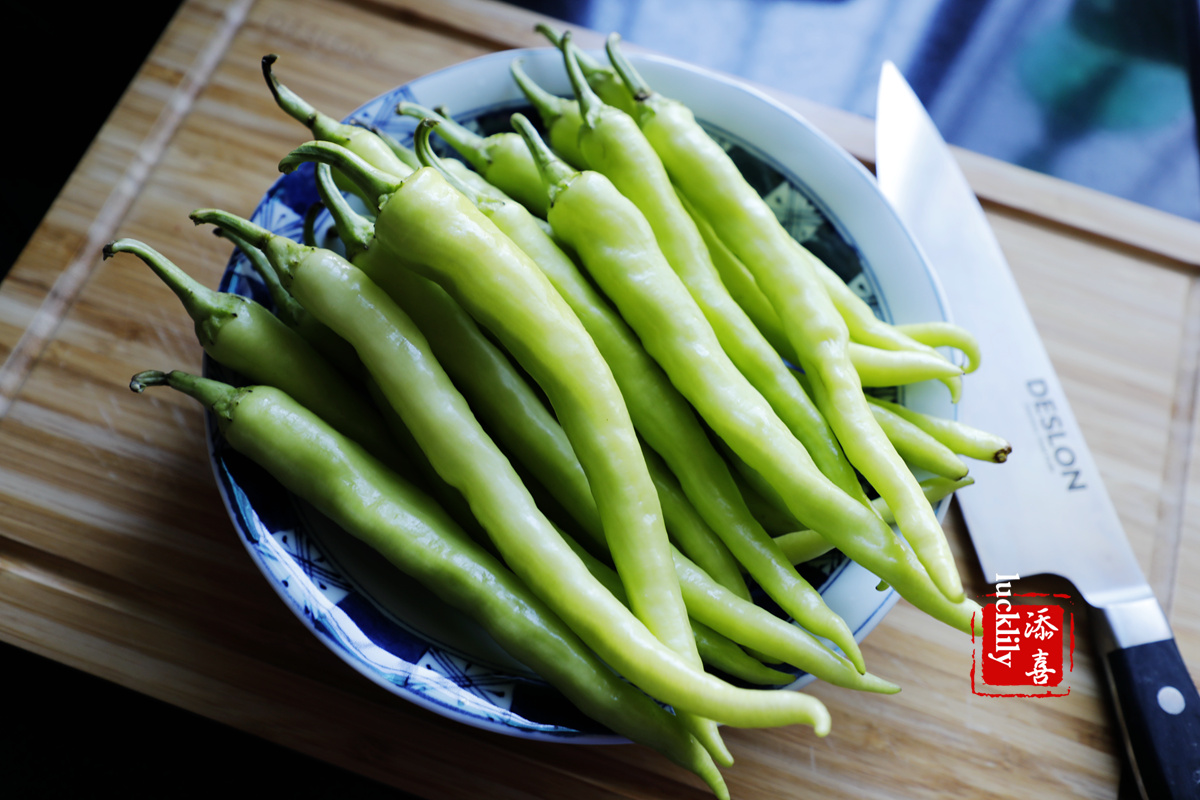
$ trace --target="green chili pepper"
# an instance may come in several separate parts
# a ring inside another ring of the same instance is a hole
[[[528,122],[518,115],[514,121],[531,146],[549,186],[552,200],[548,219],[560,240],[570,246],[658,362],[715,432],[777,489],[799,520],[827,535],[856,560],[910,596],[913,603],[969,631],[972,604],[949,601],[939,593],[904,542],[893,534],[874,512],[833,485],[813,464],[813,460],[724,354],[702,313],[662,256],[643,216],[607,179],[595,172],[576,173],[548,151]]]
[[[673,181],[748,268],[777,311],[807,377],[817,406],[829,421],[848,458],[895,511],[901,529],[939,590],[954,603],[964,599],[961,579],[944,534],[915,480],[877,423],[864,398],[861,383],[848,355],[849,329],[831,298],[829,282],[821,277],[820,262],[792,239],[757,192],[748,184],[728,155],[696,122],[690,109],[650,91],[631,66],[610,49],[610,59],[638,99],[637,122],[664,163]]]
[[[260,386],[239,389],[183,373],[142,372],[135,376],[130,387],[140,392],[144,386],[168,385],[197,399],[215,414],[222,435],[231,447],[264,467],[290,491],[301,496],[351,534],[382,553],[390,562],[434,591],[442,600],[475,618],[501,646],[563,692],[578,708],[623,736],[648,745],[701,776],[719,798],[729,797],[723,781],[708,755],[670,714],[617,676],[582,644],[576,636],[506,568],[467,538],[437,505],[282,392]]]
[[[955,453],[979,460],[1003,463],[1012,449],[1010,444],[1001,437],[972,427],[957,421],[930,416],[881,399],[872,397],[868,400],[876,407],[885,409],[901,417],[921,429],[946,446]]]
[[[753,519],[737,495],[733,485],[699,427],[685,400],[670,388],[661,371],[653,366],[631,333],[595,295],[564,256],[555,263],[539,263],[575,311],[599,347],[624,394],[639,431],[680,475],[694,476],[689,497],[699,510],[713,505],[714,486],[722,489],[716,505],[726,501],[735,505],[717,508],[711,517],[705,516],[737,559],[745,565],[776,602],[804,626],[835,641],[861,669],[863,659],[851,632],[842,620],[827,608],[820,597],[771,547],[770,538]],[[502,211],[493,204],[483,204],[500,226],[520,238],[522,232],[514,226],[506,227]],[[529,229],[528,234],[545,236],[538,229]],[[417,155],[424,155],[418,139]]]
[[[750,655],[729,638],[693,618],[691,624],[699,652],[705,664],[752,683],[767,685],[782,685],[791,683],[794,679],[791,675],[769,667]],[[579,556],[592,574],[621,602],[628,603],[624,589],[616,572],[601,562],[564,532],[563,538]]]
[[[628,88],[611,66],[603,64],[584,52],[578,52],[577,59],[580,67],[593,91],[607,104],[630,114],[634,107],[634,99]],[[535,26],[535,30],[545,36],[555,48],[562,50],[564,39],[569,38],[569,33],[559,33],[547,25],[540,23]]]
[[[376,168],[402,179],[412,172],[413,168],[407,164],[371,130],[360,126],[343,123],[319,111],[277,80],[271,68],[279,56],[270,54],[262,58],[262,73],[278,106],[288,114],[308,128],[316,139],[332,142],[347,148]],[[348,182],[342,187],[358,193],[358,186]],[[366,202],[373,203],[375,199],[367,197]]]
[[[460,489],[510,565],[606,662],[636,685],[681,712],[687,711],[733,725],[764,726],[809,722],[821,732],[828,729],[828,714],[814,699],[788,693],[770,700],[738,690],[697,670],[690,661],[665,645],[596,582],[539,511],[511,466],[479,426],[473,414],[429,352],[421,334],[377,285],[335,253],[305,248],[220,211],[194,212],[193,218],[235,228],[273,259],[292,295],[353,345],[420,443],[440,475]]]
[[[773,537],[792,563],[801,564],[823,555],[833,549],[833,545],[818,533],[810,530],[795,530]],[[974,479],[968,476],[957,479],[937,477],[926,479],[921,482],[923,493],[930,503],[935,505],[945,497],[958,490],[974,484]],[[883,519],[891,525],[896,521],[888,505],[880,498],[875,498],[871,501]]]
[[[939,380],[956,379],[961,376],[963,370],[938,354],[931,355],[925,352],[909,350],[889,350],[861,344],[852,340],[848,343],[847,354],[862,387],[886,387],[906,385],[933,379]]]
[[[537,219],[521,204],[477,195],[467,186],[457,186],[464,194],[533,260],[575,312],[609,366],[623,396],[636,429],[652,450],[665,454],[672,469],[689,476],[692,496],[730,495],[732,488],[703,466],[707,439],[686,402],[673,388],[664,374],[645,352],[636,337],[538,223]],[[749,596],[736,562],[723,543],[708,526],[725,524],[719,515],[732,516],[729,503],[707,503],[709,525],[696,525],[687,517],[682,504],[676,503],[677,515],[666,517],[668,531],[680,537],[684,550],[730,590],[743,597]],[[661,497],[664,491],[671,491],[672,479],[655,457],[647,456],[647,466]],[[417,137],[417,154],[429,165],[437,169],[442,164],[427,146],[427,136]],[[588,499],[574,494],[581,505]]]
[[[774,349],[724,287],[698,229],[681,203],[661,161],[631,116],[602,102],[584,78],[578,62],[578,50],[567,33],[561,38],[566,68],[578,100],[582,125],[578,135],[581,152],[589,168],[606,176],[644,215],[668,264],[678,274],[713,329],[725,352],[802,444],[824,474],[847,493],[864,503],[868,501],[827,422]]]
[[[963,369],[964,373],[970,373],[977,369],[980,363],[980,352],[978,342],[970,332],[960,326],[944,321],[927,321],[929,322],[899,324],[894,326],[897,331],[924,345],[931,347],[949,346],[962,352],[966,360]]]
[[[542,400],[505,354],[483,333],[473,319],[439,285],[399,264],[381,248],[370,248],[375,226],[353,211],[332,185],[331,168],[326,164],[317,164],[318,188],[345,246],[347,258],[384,289],[424,334],[439,362],[465,396],[478,417],[498,443],[519,456],[526,467],[557,498],[589,534],[603,543],[604,535],[588,481],[565,434]]]
[[[361,366],[352,348],[304,310],[283,287],[270,263],[259,249],[251,246],[235,234],[225,232],[224,236],[242,252],[263,281],[272,300],[276,316],[314,347],[330,364],[353,378],[361,370]]]
[[[137,240],[119,239],[104,246],[104,257],[108,258],[117,253],[133,253],[158,275],[179,298],[193,321],[198,341],[211,358],[252,381],[277,387],[296,398],[336,428],[370,449],[379,458],[394,466],[397,459],[387,427],[368,401],[307,342],[262,306],[250,299],[209,289],[194,279],[156,250]]]
[[[397,113],[421,119],[429,119],[439,123],[437,129],[439,136],[464,157],[486,181],[527,207],[536,214],[544,218],[546,213],[546,196],[540,189],[540,180],[522,140],[514,133],[508,132],[482,137],[454,121],[432,110],[411,102],[404,101],[397,106]]]
[[[887,436],[906,463],[915,469],[922,469],[939,476],[951,479],[963,478],[968,472],[968,467],[954,452],[916,424],[883,405],[869,402],[872,412]]]

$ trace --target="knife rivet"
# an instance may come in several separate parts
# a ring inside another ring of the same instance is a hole
[[[1157,694],[1157,700],[1161,709],[1170,714],[1175,715],[1179,714],[1184,710],[1186,703],[1184,696],[1177,688],[1168,685],[1161,687]]]

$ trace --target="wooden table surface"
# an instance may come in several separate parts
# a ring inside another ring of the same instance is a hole
[[[218,283],[229,247],[187,219],[194,207],[219,207],[248,214],[276,175],[277,158],[306,136],[275,107],[258,70],[262,54],[277,52],[286,82],[319,108],[340,117],[368,98],[426,73],[489,51],[540,44],[531,14],[482,0],[337,2],[333,0],[188,0],[159,42],[0,290],[0,639],[425,797],[705,797],[699,781],[643,747],[547,745],[481,732],[416,708],[362,678],[319,644],[285,608],[248,559],[224,511],[207,460],[201,411],[190,399],[159,391],[152,400],[129,393],[128,377],[144,368],[199,369],[201,350],[176,300],[136,258],[100,259],[100,246],[119,235],[143,239],[210,286]],[[961,154],[1055,362],[1144,571],[1167,610],[1193,674],[1200,668],[1200,475],[1189,470],[1198,445],[1195,396],[1200,358],[1200,306],[1197,291],[1200,225],[968,153]],[[726,731],[736,764],[724,772],[734,797],[968,797],[1115,798],[1120,769],[1112,718],[1098,680],[1083,608],[1069,697],[1042,700],[983,698],[970,692],[971,641],[901,602],[862,646],[869,667],[904,686],[897,697],[857,694],[823,685],[812,688],[834,715],[832,735],[817,740],[807,728]],[[793,98],[782,98],[864,161],[873,150],[870,122]],[[945,524],[973,594],[986,590],[954,507]]]

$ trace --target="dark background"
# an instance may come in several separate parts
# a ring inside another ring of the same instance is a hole
[[[0,795],[15,798],[93,796],[108,788],[128,797],[173,796],[184,786],[196,797],[236,788],[241,792],[296,797],[314,796],[407,799],[414,797],[7,644],[0,643],[0,674],[4,680],[0,714]],[[69,13],[60,9],[52,23],[31,4],[9,4],[4,17],[10,41],[0,52],[5,97],[3,211],[0,215],[0,279],[7,272],[179,5],[177,1],[152,3],[75,5]],[[23,50],[15,41],[29,41],[37,50]],[[114,8],[140,7],[136,14]]]

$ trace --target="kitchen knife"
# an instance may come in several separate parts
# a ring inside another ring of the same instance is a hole
[[[933,122],[897,68],[888,61],[881,73],[876,120],[876,169],[879,184],[938,276],[955,319],[979,339],[983,365],[966,379],[958,411],[961,422],[1005,436],[1014,447],[1006,463],[973,465],[975,484],[957,497],[986,577],[999,582],[1002,575],[1056,574],[1070,579],[1084,600],[1100,612],[1102,656],[1140,790],[1150,799],[1200,797],[1200,697],[1180,655],[1167,620],[1140,569],[1026,305],[982,209]]]

